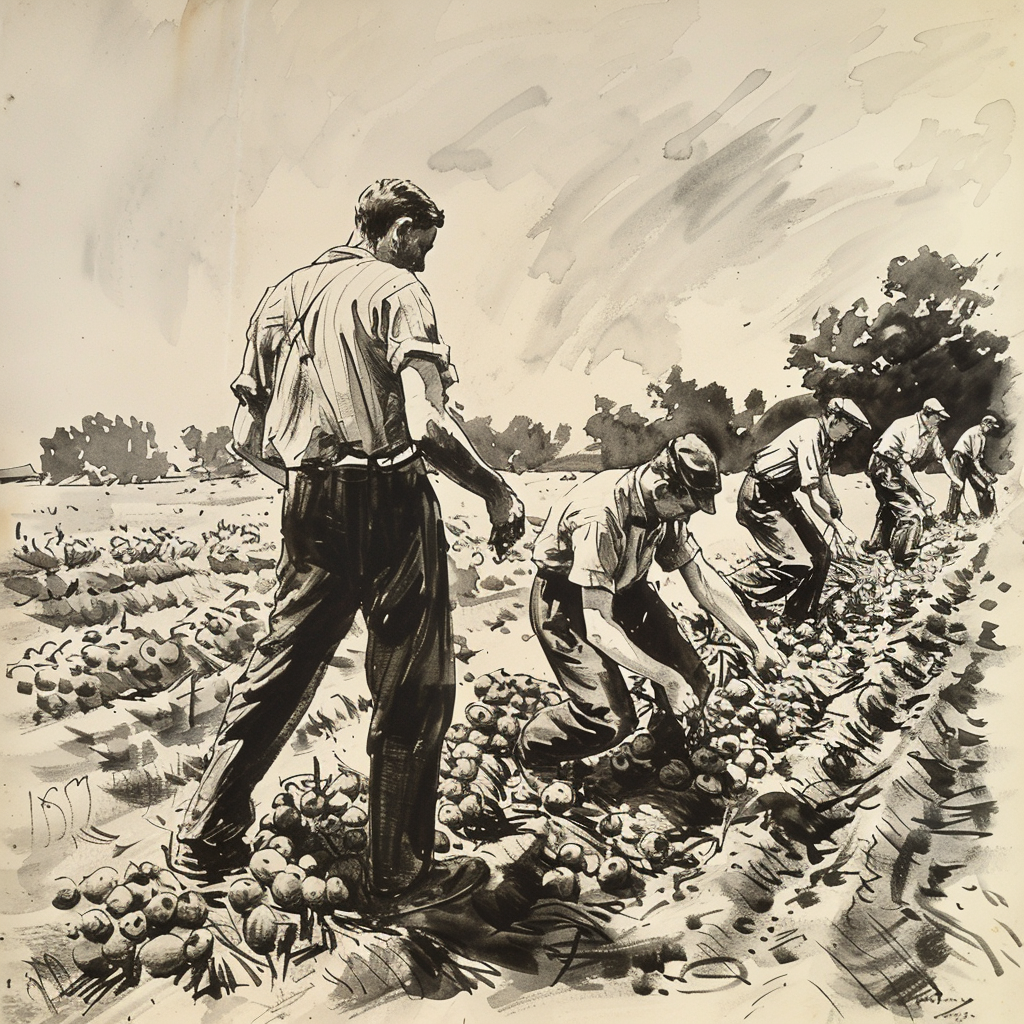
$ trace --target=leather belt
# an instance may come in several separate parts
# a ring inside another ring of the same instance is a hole
[[[385,455],[368,455],[351,453],[342,455],[332,461],[330,468],[359,467],[396,468],[418,457],[419,453],[415,445],[408,445],[403,448]]]

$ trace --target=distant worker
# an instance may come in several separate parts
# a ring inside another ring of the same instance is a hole
[[[1001,424],[996,416],[988,414],[982,418],[981,422],[965,431],[953,447],[950,459],[960,485],[951,482],[947,506],[943,518],[953,523],[957,522],[961,513],[961,502],[965,484],[969,481],[976,495],[979,516],[986,519],[995,513],[996,505],[994,486],[998,477],[983,463],[988,435],[999,428]]]
[[[867,470],[880,505],[871,539],[862,543],[863,550],[869,553],[887,550],[896,565],[903,568],[913,565],[919,553],[924,521],[934,503],[934,498],[923,490],[914,473],[933,460],[939,462],[952,483],[958,486],[960,482],[938,436],[939,425],[950,416],[937,399],[928,398],[918,413],[895,420],[884,432],[874,446]]]
[[[638,728],[638,717],[622,667],[653,682],[658,708],[650,729],[667,761],[684,753],[687,733],[679,718],[699,713],[711,688],[709,675],[697,652],[681,633],[675,617],[646,576],[654,559],[664,571],[678,570],[695,600],[750,650],[758,672],[780,667],[785,659],[757,628],[725,581],[705,560],[687,525],[691,515],[698,510],[714,514],[714,494],[722,489],[716,458],[702,439],[690,434],[670,441],[651,461],[629,470],[606,470],[573,487],[547,518],[533,549],[537,570],[531,596],[531,624],[568,699],[540,711],[524,727],[515,751],[520,764],[540,782],[547,769],[610,750]]]
[[[822,416],[805,418],[780,434],[774,441],[756,453],[738,494],[737,520],[748,529],[762,553],[757,559],[729,575],[727,579],[748,605],[769,603],[785,599],[783,617],[791,626],[817,616],[819,603],[832,560],[831,545],[796,496],[801,492],[815,515],[831,530],[840,545],[854,545],[857,537],[842,521],[843,509],[832,484],[830,469],[834,446],[850,437],[858,428],[871,427],[865,415],[853,401],[843,398],[832,398]]]

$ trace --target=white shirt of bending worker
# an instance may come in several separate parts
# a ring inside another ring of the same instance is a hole
[[[834,531],[835,538],[840,545],[851,546],[858,540],[853,530],[842,521],[843,509],[831,480],[830,465],[834,445],[846,440],[860,427],[870,427],[870,423],[859,407],[849,399],[835,398],[829,401],[824,416],[807,418],[798,422],[757,453],[752,466],[752,474],[767,481],[792,477],[794,473],[799,475],[798,491],[802,494],[815,515]]]
[[[906,485],[912,494],[917,495],[925,509],[930,509],[935,503],[935,498],[923,489],[913,470],[913,465],[921,465],[933,458],[940,463],[944,472],[954,487],[960,488],[962,484],[944,449],[938,436],[939,424],[950,417],[938,399],[928,398],[918,413],[895,420],[882,434],[873,449],[876,454],[885,458],[898,467]]]
[[[642,536],[635,525],[628,528],[619,560],[629,568],[600,573],[605,585],[586,585],[578,571],[575,580],[581,587],[584,622],[588,641],[617,664],[662,686],[676,714],[682,715],[694,711],[698,699],[684,675],[658,661],[637,646],[613,616],[613,594],[646,574],[654,549],[661,548],[666,540],[683,581],[698,604],[751,651],[755,669],[760,674],[783,667],[785,658],[752,621],[732,589],[706,560],[691,536],[687,524],[691,515],[700,510],[714,512],[713,498],[681,488],[678,494],[666,481],[656,459],[624,474],[627,481],[633,475],[637,507],[653,509],[660,523]],[[535,555],[560,545],[556,539],[560,517],[552,513],[535,545]],[[580,562],[599,570],[603,561],[594,544],[592,553],[584,541]]]

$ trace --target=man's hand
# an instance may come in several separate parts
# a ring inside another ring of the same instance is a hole
[[[772,678],[786,665],[786,658],[780,651],[771,644],[766,643],[754,651],[754,669],[763,678]]]
[[[658,678],[652,678],[652,682],[659,684],[664,690],[674,714],[678,717],[685,717],[693,715],[697,711],[698,700],[695,692],[685,678],[680,674],[671,669],[666,667],[663,673],[658,673]]]
[[[525,509],[520,499],[507,486],[487,502],[488,512],[492,525],[488,543],[494,552],[496,561],[501,562],[519,539],[525,534]]]
[[[837,519],[832,523],[836,539],[843,545],[850,547],[854,546],[858,540],[853,530]]]

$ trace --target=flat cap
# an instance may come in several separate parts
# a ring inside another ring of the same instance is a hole
[[[841,416],[857,426],[870,428],[871,424],[862,410],[852,400],[845,398],[832,398],[827,405],[828,413]]]
[[[929,414],[935,414],[939,415],[941,419],[950,419],[949,414],[939,400],[934,398],[927,398],[922,406],[922,412]]]
[[[694,434],[690,433],[671,440],[660,452],[658,458],[662,460],[668,471],[670,485],[681,485],[689,491],[700,509],[709,514],[715,514],[714,495],[721,491],[722,485],[716,456],[704,440]]]

